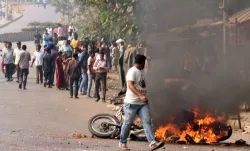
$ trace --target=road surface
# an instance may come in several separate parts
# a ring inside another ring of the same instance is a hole
[[[49,4],[45,10],[42,6],[38,7],[37,6],[35,7],[32,5],[28,5],[24,7],[26,7],[26,10],[22,13],[24,13],[24,16],[22,18],[11,24],[10,25],[0,29],[0,34],[15,32],[20,32],[22,28],[23,28],[27,27],[28,23],[35,21],[42,22],[58,22],[60,18],[60,14],[56,14],[55,12],[55,8],[50,5]]]

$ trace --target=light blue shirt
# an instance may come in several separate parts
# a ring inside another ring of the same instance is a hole
[[[7,48],[3,55],[3,59],[5,62],[5,64],[9,64],[13,63],[14,55],[13,57],[14,50],[11,48],[10,50],[8,49]]]
[[[71,46],[70,45],[64,46],[66,45],[63,45],[60,51],[64,52],[69,51],[73,51]]]

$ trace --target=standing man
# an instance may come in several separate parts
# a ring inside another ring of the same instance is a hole
[[[81,48],[81,54],[79,56],[79,60],[81,65],[82,71],[82,75],[81,79],[82,78],[79,89],[79,93],[81,93],[81,95],[85,95],[87,94],[88,80],[87,70],[88,68],[88,60],[89,54],[88,56],[87,48],[83,46]]]
[[[102,102],[105,102],[106,92],[106,81],[108,69],[107,66],[107,62],[104,58],[104,52],[100,52],[100,59],[96,60],[94,64],[93,68],[96,72],[95,89],[97,95],[97,99],[96,101],[97,103],[100,99],[100,95],[99,93],[100,87],[101,84],[102,86]]]
[[[36,83],[39,84],[39,78],[40,80],[41,85],[43,82],[43,73],[42,69],[43,71],[42,67],[43,63],[44,52],[41,52],[41,46],[40,44],[36,46],[36,52],[34,54],[33,59],[31,65],[32,68],[35,61],[36,71]]]
[[[47,52],[43,59],[43,67],[45,80],[44,82],[44,86],[45,88],[48,84],[48,88],[52,88],[52,78],[53,68],[54,60],[52,55],[51,54],[51,49],[47,49]]]
[[[117,45],[114,41],[113,44],[111,45],[113,45],[111,54],[112,58],[112,67],[113,67],[115,72],[118,72],[118,68],[117,68],[119,60],[120,54],[118,47],[117,49]]]
[[[79,79],[81,75],[81,67],[80,62],[76,59],[78,59],[78,54],[74,54],[73,57],[73,59],[69,62],[68,66],[67,71],[66,71],[68,75],[70,80],[69,79],[70,83],[70,98],[73,98],[73,84],[75,84],[75,87],[74,96],[77,100],[79,98],[78,95],[78,85]]]
[[[53,35],[53,30],[51,26],[49,25],[46,29],[48,33],[52,38]]]
[[[42,36],[38,31],[37,29],[36,32],[34,36],[34,41],[35,45],[41,44]]]
[[[29,61],[31,61],[31,57],[29,52],[26,51],[27,47],[28,46],[24,45],[23,44],[22,49],[19,54],[20,54],[19,66],[20,68],[20,78],[19,89],[22,89],[22,87],[25,91],[26,89],[27,79],[29,72]]]
[[[119,62],[119,70],[120,82],[122,90],[120,91],[118,95],[120,95],[118,96],[122,95],[126,93],[126,81],[125,77],[124,64],[124,59],[125,45],[124,41],[121,41],[120,44],[119,49],[120,53]]]
[[[3,53],[3,57],[2,61],[6,61],[5,62],[6,69],[7,81],[13,81],[12,77],[13,69],[13,62],[14,58],[13,56],[14,50],[12,48],[12,44],[13,43],[9,42],[8,41],[7,48]]]
[[[47,45],[47,43],[48,43],[51,36],[49,35],[47,30],[45,30],[43,36],[43,46]]]
[[[90,51],[89,53],[90,57],[88,59],[88,70],[87,75],[88,73],[88,84],[87,95],[89,98],[90,96],[91,98],[90,93],[92,86],[92,82],[95,81],[95,72],[93,68],[94,63],[95,61],[94,59],[95,53],[94,51]],[[96,92],[94,89],[94,96],[96,96]]]
[[[73,53],[78,53],[76,50],[78,47],[79,49],[80,43],[79,39],[78,41],[78,37],[75,33],[74,35],[74,39],[71,41],[71,45],[73,49]],[[86,47],[86,49],[87,49],[87,48]]]
[[[154,133],[152,129],[151,123],[151,119],[149,113],[149,107],[148,100],[146,95],[147,91],[146,86],[146,82],[144,74],[142,70],[144,69],[146,58],[144,55],[137,55],[135,58],[135,63],[133,67],[129,69],[126,79],[127,79],[128,88],[124,101],[124,105],[125,119],[121,130],[121,134],[119,146],[122,150],[130,150],[127,146],[127,139],[129,135],[129,131],[131,127],[131,125],[135,119],[136,115],[138,115],[142,121],[146,136],[149,143],[149,147],[151,150],[155,150],[163,146],[165,144],[162,142],[158,143],[155,139]]]
[[[19,63],[20,57],[20,53],[18,53],[22,50],[21,47],[21,43],[20,40],[17,44],[17,48],[14,50],[14,54],[12,55],[14,55],[14,59],[15,61],[14,62],[16,67],[17,73],[17,81],[15,82],[19,83],[20,71]]]
[[[63,32],[63,27],[62,29],[61,24],[58,24],[57,33],[59,39],[60,40],[58,41],[63,40],[63,35],[64,37]]]

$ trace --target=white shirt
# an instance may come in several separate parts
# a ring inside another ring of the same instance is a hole
[[[126,78],[127,83],[129,81],[133,81],[134,83],[135,88],[139,91],[144,95],[146,95],[147,92],[146,85],[145,75],[144,75],[143,71],[140,70],[135,67],[131,67],[128,72]],[[140,96],[135,95],[128,87],[126,94],[125,99],[124,98],[125,103],[134,104],[143,104],[145,103],[141,101],[139,97]]]
[[[58,37],[62,37],[63,35],[63,28],[62,27],[58,27],[57,31],[58,29],[58,34],[57,32],[58,36]]]
[[[14,50],[13,56],[15,56],[15,65],[17,65],[20,59],[20,54],[19,53],[22,49],[17,48],[15,49]]]
[[[34,52],[35,66],[42,66],[43,64],[43,62],[44,52],[38,51],[40,52],[37,51],[35,52]]]
[[[51,28],[46,28],[47,32],[52,36],[53,32],[53,29]]]

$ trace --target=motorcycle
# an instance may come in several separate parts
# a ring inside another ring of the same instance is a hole
[[[121,129],[122,124],[124,120],[124,112],[122,106],[119,106],[118,110],[115,115],[105,114],[99,114],[94,116],[90,119],[88,124],[88,128],[92,135],[97,137],[100,138],[118,138],[120,137]],[[216,121],[206,126],[206,127],[208,131],[211,127],[214,131],[214,133],[217,137],[217,142],[224,141],[232,136],[232,130],[231,126],[224,123],[218,122]],[[146,141],[146,137],[144,129],[142,123],[137,117],[130,129],[130,133],[129,137],[131,140],[142,141]],[[166,138],[170,137],[173,134],[168,134],[168,131],[166,131]],[[154,126],[152,124],[153,128],[154,130]]]
[[[120,137],[121,127],[123,123],[124,119],[124,112],[122,106],[119,106],[118,110],[115,115],[105,114],[99,114],[94,116],[90,119],[88,124],[88,128],[92,135],[97,137],[100,138],[118,138]],[[138,119],[140,118],[136,118],[130,129],[130,133],[129,138],[132,140],[142,141],[146,141],[146,136],[141,121]]]

